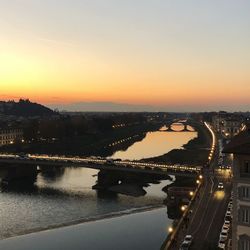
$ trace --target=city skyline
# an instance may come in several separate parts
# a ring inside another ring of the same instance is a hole
[[[69,106],[75,103],[119,103],[160,109],[166,107],[167,111],[197,111],[226,109],[230,111],[248,111],[250,104],[248,94],[250,90],[248,64],[250,57],[248,46],[250,38],[248,9],[250,4],[245,1],[203,1],[198,3],[194,1],[185,2],[177,1],[144,1],[142,5],[140,1],[79,1],[58,1],[22,1],[15,0],[0,3],[0,47],[1,51],[0,64],[0,80],[1,90],[0,99],[5,100],[24,97],[51,107],[62,106]]]

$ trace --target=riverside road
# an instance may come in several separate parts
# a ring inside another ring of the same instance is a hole
[[[202,186],[196,199],[192,207],[192,213],[189,219],[189,222],[186,229],[184,228],[179,232],[177,241],[177,245],[173,246],[172,249],[178,249],[182,241],[186,234],[190,234],[194,237],[194,241],[190,249],[200,250],[213,249],[217,249],[220,232],[222,227],[226,210],[227,204],[230,198],[231,192],[231,186],[230,173],[226,170],[221,170],[217,169],[218,158],[217,153],[210,165],[210,168],[205,170],[204,173]],[[223,182],[224,186],[224,190],[218,190],[218,182]]]

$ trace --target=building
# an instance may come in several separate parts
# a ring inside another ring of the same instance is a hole
[[[222,122],[224,118],[224,117],[218,114],[216,116],[215,114],[212,118],[212,125],[215,131],[219,133],[221,132]]]
[[[231,138],[239,134],[243,127],[243,124],[241,120],[234,118],[227,118],[222,121],[222,126],[221,131],[222,135],[226,138]]]
[[[237,250],[250,250],[250,127],[248,127],[238,135],[234,137],[228,145],[224,148],[223,152],[233,154],[233,177],[232,181],[233,185],[233,208],[232,231],[232,249]]]
[[[229,114],[225,113],[220,113],[212,117],[212,123],[213,127],[216,132],[221,134],[224,138],[229,139],[233,138],[235,136],[241,132],[244,126],[243,120],[242,117]]]
[[[1,129],[0,127],[0,146],[11,144],[12,144],[18,141],[22,141],[23,139],[23,131],[24,130],[15,128],[11,128]]]

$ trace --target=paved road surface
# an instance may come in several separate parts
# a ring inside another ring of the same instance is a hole
[[[220,231],[223,224],[228,201],[229,201],[231,193],[231,182],[229,176],[229,174],[226,170],[220,171],[217,168],[218,157],[214,157],[214,161],[210,164],[210,168],[204,171],[204,177],[202,186],[199,193],[199,198],[197,197],[193,207],[193,211],[188,224],[188,228],[181,231],[178,236],[177,243],[178,244],[171,249],[178,249],[182,241],[186,234],[191,234],[194,238],[194,242],[191,248],[195,250],[217,249]],[[219,182],[224,182],[224,190],[219,191],[217,187]]]

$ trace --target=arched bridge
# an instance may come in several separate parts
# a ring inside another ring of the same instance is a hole
[[[28,156],[11,155],[7,155],[0,155],[0,172],[2,168],[3,169],[11,172],[12,168],[11,166],[15,166],[15,169],[21,168],[28,172],[29,167],[32,169],[41,167],[45,166],[53,168],[58,167],[80,167],[97,169],[102,170],[114,170],[147,173],[158,174],[177,175],[190,177],[200,175],[202,172],[202,167],[198,166],[176,165],[168,165],[153,163],[148,163],[136,161],[127,161],[115,160],[97,157],[91,157],[87,158],[77,157],[53,156],[41,155],[26,155]]]
[[[186,120],[180,120],[182,121],[177,121],[170,123],[166,125],[166,129],[159,130],[162,132],[194,132],[194,130],[190,129],[189,126],[189,122]],[[184,127],[180,130],[177,130],[173,129],[173,126],[175,125],[179,126],[180,125]]]

